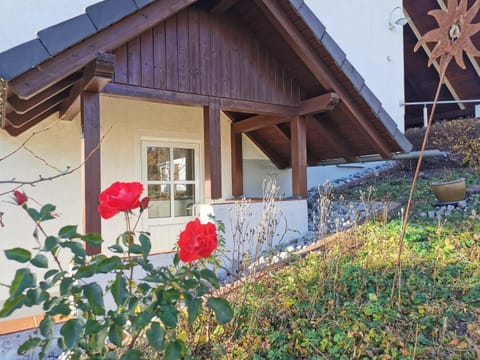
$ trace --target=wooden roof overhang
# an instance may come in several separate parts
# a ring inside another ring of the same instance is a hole
[[[427,67],[428,59],[435,44],[431,43],[414,53],[413,50],[417,42],[424,34],[438,26],[435,19],[427,13],[433,9],[446,9],[447,0],[430,0],[414,1],[404,0],[403,3],[405,15],[409,17],[410,21],[404,28],[404,52],[405,74],[405,102],[432,102],[439,79],[439,63],[435,61],[431,67]],[[439,101],[480,100],[480,60],[470,55],[463,55],[466,66],[465,70],[461,69],[455,62],[451,63],[446,72],[445,81],[440,93]],[[473,116],[475,112],[475,103],[460,103],[456,104],[439,104],[436,111],[435,120],[449,119]],[[405,123],[407,127],[423,125],[423,119],[422,106],[405,106]],[[480,49],[480,32],[471,37],[476,47]],[[472,23],[480,23],[480,14],[477,14]],[[472,6],[475,0],[469,0],[468,7]],[[427,109],[432,109],[430,104]]]
[[[16,136],[57,111],[62,118],[71,119],[78,111],[78,95],[92,79],[103,79],[98,89],[111,95],[130,96],[157,101],[203,105],[208,104],[211,98],[219,98],[221,108],[232,119],[234,132],[244,132],[280,168],[291,167],[291,118],[298,116],[306,117],[307,165],[315,165],[338,157],[352,161],[359,156],[379,153],[386,159],[393,153],[410,150],[410,145],[392,120],[318,20],[303,2],[282,0],[202,1],[187,0],[174,2],[158,0],[148,4],[62,50],[55,49],[40,63],[3,80],[2,128]],[[104,88],[108,81],[104,67],[115,60],[111,83]],[[48,44],[53,31],[63,29],[60,23],[57,29],[46,29],[42,44]],[[162,48],[157,47],[159,37],[166,40]],[[209,32],[201,32],[205,22]],[[207,81],[201,78],[206,74],[211,78]],[[174,33],[168,32],[174,27],[178,30]]]

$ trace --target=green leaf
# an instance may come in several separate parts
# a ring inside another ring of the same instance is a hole
[[[219,287],[219,282],[217,277],[215,273],[209,269],[202,269],[200,272],[201,277],[208,281],[210,283],[216,288],[218,289]]]
[[[185,346],[182,341],[178,340],[175,341],[171,342],[170,342],[167,347],[165,353],[165,360],[177,360],[181,358],[183,354]]]
[[[144,310],[137,314],[133,321],[133,329],[134,331],[138,331],[144,329],[150,322],[154,315],[152,311],[148,310]]]
[[[40,221],[40,213],[36,210],[32,208],[27,208],[27,211],[30,217],[36,222]]]
[[[195,298],[191,295],[187,293],[184,294],[185,303],[187,307],[188,317],[188,321],[191,326],[195,320],[200,314],[202,310],[202,300],[198,298]]]
[[[84,293],[87,299],[90,306],[94,309],[102,308],[104,307],[103,294],[102,288],[96,283],[91,283],[83,287]]]
[[[85,335],[90,335],[96,333],[102,329],[102,326],[99,321],[91,319],[88,319],[85,326]]]
[[[87,278],[92,276],[95,274],[96,266],[95,264],[91,264],[91,265],[80,266],[76,272],[75,273],[75,277],[76,279]]]
[[[61,327],[60,332],[63,337],[64,343],[67,349],[73,349],[77,347],[82,335],[83,325],[80,319],[70,319]]]
[[[139,245],[137,244],[133,244],[129,246],[129,251],[133,254],[142,254],[143,252],[142,247]]]
[[[23,268],[17,270],[15,274],[14,278],[11,284],[9,293],[12,298],[22,293],[25,289],[33,287],[36,285],[36,281],[35,276],[30,270],[31,269]]]
[[[4,252],[7,258],[7,259],[15,261],[22,263],[24,263],[28,262],[31,258],[31,252],[26,249],[21,248],[17,247],[12,249],[6,250]]]
[[[44,246],[44,250],[47,251],[52,251],[58,245],[59,241],[57,237],[53,236],[48,236],[45,240]]]
[[[158,322],[152,322],[150,327],[146,332],[147,338],[150,344],[155,350],[160,351],[163,345],[165,333],[164,329],[161,326]]]
[[[62,227],[59,231],[58,236],[65,239],[70,239],[74,238],[77,234],[77,226],[71,225],[70,225]]]
[[[62,247],[69,248],[75,256],[83,260],[86,256],[86,252],[82,244],[76,241],[66,241],[60,244]]]
[[[71,311],[70,306],[69,304],[65,302],[62,302],[52,307],[48,312],[51,315],[70,315]]]
[[[27,290],[25,297],[25,305],[28,306],[38,305],[40,304],[47,299],[48,296],[46,292],[39,288],[35,288]]]
[[[53,210],[54,212],[56,208],[54,205],[50,204],[46,204],[41,208],[39,216],[40,217],[40,221],[44,221],[54,219],[54,217],[52,214]]]
[[[173,328],[176,327],[177,323],[177,317],[178,311],[176,307],[171,305],[167,306],[162,306],[161,309],[160,318],[164,325],[169,328]]]
[[[56,274],[60,272],[61,271],[54,269],[52,269],[48,271],[44,274],[44,279],[46,280],[50,277],[51,277]]]
[[[24,355],[36,348],[41,342],[43,340],[37,337],[34,337],[29,339],[19,346],[18,350],[17,351],[19,355]]]
[[[110,290],[117,306],[123,306],[126,301],[129,297],[129,293],[127,289],[127,283],[125,279],[119,274],[117,274],[115,280],[112,284]]]
[[[91,233],[84,235],[82,238],[84,241],[94,246],[99,246],[102,244],[103,240],[100,234],[94,233]]]
[[[39,268],[48,268],[48,260],[46,256],[42,254],[38,254],[32,259],[30,260],[31,264]]]
[[[113,252],[116,253],[123,253],[124,251],[123,247],[122,246],[118,244],[116,244],[109,246],[108,249]]]
[[[112,257],[104,259],[97,264],[96,269],[97,273],[107,273],[113,271],[111,270],[116,270],[121,268],[122,267],[122,263],[120,258],[116,256],[112,256]]]
[[[109,339],[114,345],[118,346],[122,346],[123,337],[122,335],[122,331],[121,327],[115,324],[112,324],[109,331],[108,335]]]
[[[147,257],[149,254],[151,250],[151,242],[149,238],[146,234],[142,233],[139,237],[139,240],[141,244],[142,253],[144,257]]]
[[[120,359],[121,360],[136,360],[141,359],[142,355],[142,352],[136,349],[130,349],[125,353],[124,353]]]
[[[21,294],[19,295],[14,297],[10,297],[4,302],[3,307],[0,311],[0,317],[6,317],[13,313],[15,310],[21,308],[24,304],[25,297]]]
[[[207,306],[214,311],[218,324],[224,324],[230,321],[233,317],[233,312],[229,303],[226,299],[220,298],[210,297],[207,302]]]
[[[104,326],[94,333],[92,337],[93,346],[92,346],[95,351],[100,352],[101,352],[105,345],[105,341],[108,335],[108,327]],[[101,357],[100,359],[103,360],[107,358],[105,357],[106,358]]]
[[[51,338],[53,333],[53,328],[54,322],[52,318],[52,317],[47,315],[47,316],[44,317],[40,323],[40,327],[39,325],[41,335],[45,337],[46,338]]]
[[[70,277],[63,278],[60,284],[60,294],[61,296],[65,296],[69,295],[70,289],[71,289],[73,285],[75,280],[74,279]]]

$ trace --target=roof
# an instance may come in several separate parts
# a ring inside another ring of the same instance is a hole
[[[438,27],[434,17],[428,15],[428,11],[435,9],[446,9],[446,0],[433,0],[411,1],[403,0],[405,14],[411,19],[404,29],[405,91],[405,102],[429,102],[433,101],[439,79],[438,64],[434,63],[431,67],[427,67],[428,57],[435,44],[432,43],[414,53],[413,49],[419,38],[431,30]],[[441,88],[439,101],[480,100],[480,60],[471,56],[465,56],[466,70],[461,69],[454,60],[447,69],[445,85]],[[474,116],[476,103],[465,103],[463,104],[441,104],[437,105],[435,120]],[[406,127],[423,125],[422,105],[418,106],[407,106],[405,110],[405,121]],[[476,47],[480,49],[480,32],[471,37]],[[471,23],[480,23],[480,13],[478,13]]]
[[[273,61],[279,61],[298,87],[298,103],[292,104],[298,109],[322,100],[321,96],[329,96],[332,102],[330,111],[307,114],[310,119],[308,127],[308,165],[315,165],[329,159],[342,158],[352,161],[358,156],[380,153],[385,158],[396,152],[409,152],[411,145],[386,111],[342,50],[328,33],[323,25],[302,0],[266,0],[261,3],[250,0],[191,0],[177,1],[173,6],[162,0],[105,0],[86,8],[86,13],[37,32],[38,38],[0,53],[0,77],[5,85],[2,125],[10,134],[17,135],[57,111],[64,116],[81,81],[84,87],[89,64],[100,77],[115,66],[112,53],[118,57],[119,49],[128,42],[154,26],[193,7],[198,11],[208,13],[213,22],[226,17],[259,40]],[[250,131],[247,135],[272,159],[278,159],[277,167],[290,167],[288,138],[291,130],[288,123]],[[228,113],[233,122],[240,122],[250,117],[255,118],[258,113],[239,113],[230,109]],[[285,142],[278,141],[280,132],[284,135]],[[115,73],[113,83],[118,82],[119,76]]]

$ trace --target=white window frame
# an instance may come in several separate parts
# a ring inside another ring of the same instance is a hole
[[[170,197],[171,214],[170,217],[152,218],[148,218],[148,211],[145,211],[145,218],[149,225],[161,225],[182,224],[188,222],[194,217],[193,206],[192,207],[192,216],[174,216],[174,185],[177,183],[183,184],[187,183],[194,184],[195,190],[194,194],[196,203],[200,202],[201,190],[200,186],[201,184],[200,159],[200,143],[196,142],[155,139],[141,139],[141,164],[142,182],[147,193],[148,191],[148,184],[156,183],[156,181],[148,181],[147,172],[147,148],[150,146],[170,148],[170,156],[173,156],[173,149],[177,148],[194,150],[194,165],[195,179],[190,181],[177,181],[171,180],[167,182],[171,184]]]

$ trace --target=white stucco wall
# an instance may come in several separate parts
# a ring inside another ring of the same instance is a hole
[[[346,54],[348,58],[365,80],[369,87],[381,101],[384,108],[392,117],[400,128],[404,132],[404,108],[399,105],[404,98],[403,31],[399,25],[390,30],[388,22],[390,13],[397,7],[402,7],[402,0],[338,0],[334,1],[314,0],[305,0],[306,3],[323,23],[329,33]],[[399,15],[397,10],[394,15]]]

